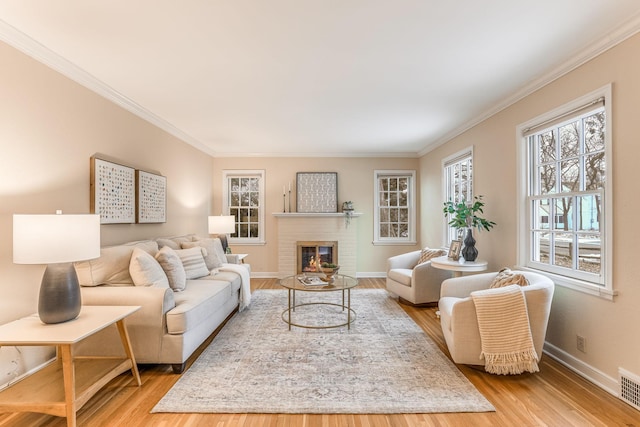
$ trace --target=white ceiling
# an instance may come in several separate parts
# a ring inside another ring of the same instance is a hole
[[[210,154],[217,156],[247,155],[264,156],[419,156],[640,29],[640,0],[460,0],[456,1],[426,0],[112,0],[99,2],[76,0],[0,0],[0,38]]]

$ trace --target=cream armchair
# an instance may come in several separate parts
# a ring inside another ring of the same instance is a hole
[[[448,279],[442,283],[441,296],[438,305],[442,330],[452,359],[455,363],[473,365],[484,365],[484,358],[480,358],[481,350],[481,341],[474,302],[470,296],[471,292],[488,288],[498,273],[494,272]],[[550,310],[554,289],[554,282],[547,277],[533,272],[517,271],[528,279],[529,285],[522,288],[524,293],[534,347],[540,361],[545,338]]]
[[[432,267],[430,261],[418,264],[422,250],[415,251],[391,257],[387,261],[387,266],[386,289],[392,294],[410,303],[415,305],[427,303],[436,303],[440,295],[440,286],[443,281],[451,276],[450,272]]]

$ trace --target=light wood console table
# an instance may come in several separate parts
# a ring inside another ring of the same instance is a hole
[[[83,306],[77,319],[57,324],[43,324],[36,314],[0,326],[0,346],[56,346],[57,352],[56,359],[35,373],[24,378],[0,392],[0,412],[39,412],[67,418],[67,426],[76,426],[76,412],[98,391],[111,380],[124,372],[131,370],[137,385],[142,385],[125,324],[125,318],[138,310],[140,306]],[[127,358],[98,357],[72,357],[72,345],[114,323],[116,323]]]

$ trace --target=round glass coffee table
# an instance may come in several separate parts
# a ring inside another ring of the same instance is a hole
[[[351,297],[350,290],[358,285],[358,280],[350,276],[339,274],[334,275],[332,283],[324,282],[319,276],[303,275],[298,275],[285,277],[279,280],[279,284],[288,290],[288,308],[283,311],[282,316],[283,321],[288,324],[290,331],[292,326],[314,329],[322,329],[335,328],[345,326],[349,329],[352,322],[355,321],[356,315],[355,311],[351,307]],[[298,307],[309,306],[323,306],[321,305],[335,306],[341,308],[346,315],[346,321],[340,323],[320,326],[298,323],[292,320],[292,314]],[[320,302],[308,302],[296,305],[296,291],[323,293],[330,292],[342,292],[342,303]]]

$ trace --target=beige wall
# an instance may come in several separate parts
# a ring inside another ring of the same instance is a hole
[[[567,353],[567,362],[583,365],[614,379],[619,366],[640,375],[640,289],[633,267],[636,232],[632,228],[640,203],[637,196],[635,168],[640,149],[637,140],[637,117],[640,94],[640,36],[636,36],[452,140],[420,159],[338,158],[211,158],[4,44],[0,44],[0,234],[0,323],[35,311],[39,282],[44,267],[12,264],[12,213],[49,213],[61,208],[68,213],[89,212],[89,157],[97,152],[135,167],[161,173],[168,177],[168,223],[159,225],[111,225],[102,227],[103,245],[141,238],[190,232],[206,233],[206,215],[219,212],[222,204],[222,169],[266,169],[266,199],[267,245],[234,247],[234,251],[249,253],[254,272],[265,274],[277,272],[277,224],[271,212],[282,212],[282,188],[300,171],[338,171],[339,202],[351,199],[362,216],[354,222],[358,228],[358,272],[383,272],[386,257],[425,245],[443,245],[441,159],[473,144],[476,193],[486,196],[488,217],[499,224],[492,232],[478,235],[478,249],[493,269],[516,263],[516,125],[613,81],[613,145],[612,173],[614,181],[614,288],[620,293],[613,302],[557,287],[547,340]],[[373,246],[373,171],[377,169],[417,169],[419,182],[419,242],[417,246]],[[587,354],[575,350],[575,335],[579,333],[587,338]]]
[[[66,213],[89,213],[89,158],[98,152],[130,166],[159,173],[167,177],[168,187],[167,222],[163,224],[103,225],[101,235],[103,245],[157,236],[191,232],[206,233],[206,218],[210,211],[213,168],[212,158],[39,63],[5,44],[0,43],[0,174],[0,289],[3,296],[0,300],[0,323],[37,311],[37,297],[43,266],[18,265],[12,264],[12,214],[17,213],[54,213],[57,208]]]
[[[637,234],[633,225],[640,207],[637,186],[637,160],[640,156],[640,146],[638,142],[638,117],[640,98],[640,35],[636,35],[459,136],[421,158],[423,219],[440,218],[439,206],[428,204],[428,200],[442,200],[441,162],[443,158],[465,147],[474,146],[474,177],[475,193],[484,195],[487,203],[486,215],[499,224],[489,233],[482,233],[478,238],[480,256],[489,260],[491,270],[515,265],[516,259],[516,126],[541,114],[611,82],[613,83],[613,117],[608,126],[613,133],[613,157],[607,167],[614,179],[613,246],[614,253],[613,272],[614,288],[619,294],[613,302],[560,287],[556,288],[547,338],[548,342],[566,352],[565,361],[599,381],[616,380],[619,366],[640,375],[640,297],[640,286],[634,266]],[[442,221],[422,223],[422,240],[427,241],[442,240]],[[576,351],[576,333],[587,338],[586,354]]]
[[[419,246],[373,246],[373,197],[374,169],[401,169],[418,170],[418,159],[394,158],[257,158],[218,158],[214,159],[213,200],[214,212],[220,212],[222,204],[222,175],[224,169],[265,169],[266,193],[266,246],[245,246],[231,245],[234,252],[251,254],[248,260],[251,264],[253,273],[257,275],[275,275],[278,271],[277,248],[277,222],[271,213],[283,211],[283,198],[282,194],[283,184],[287,189],[290,181],[294,187],[292,193],[292,209],[296,210],[295,189],[296,172],[338,172],[338,194],[339,210],[343,201],[350,200],[354,202],[355,210],[364,214],[352,222],[358,229],[357,271],[362,274],[384,273],[386,260],[389,256],[415,249]]]

